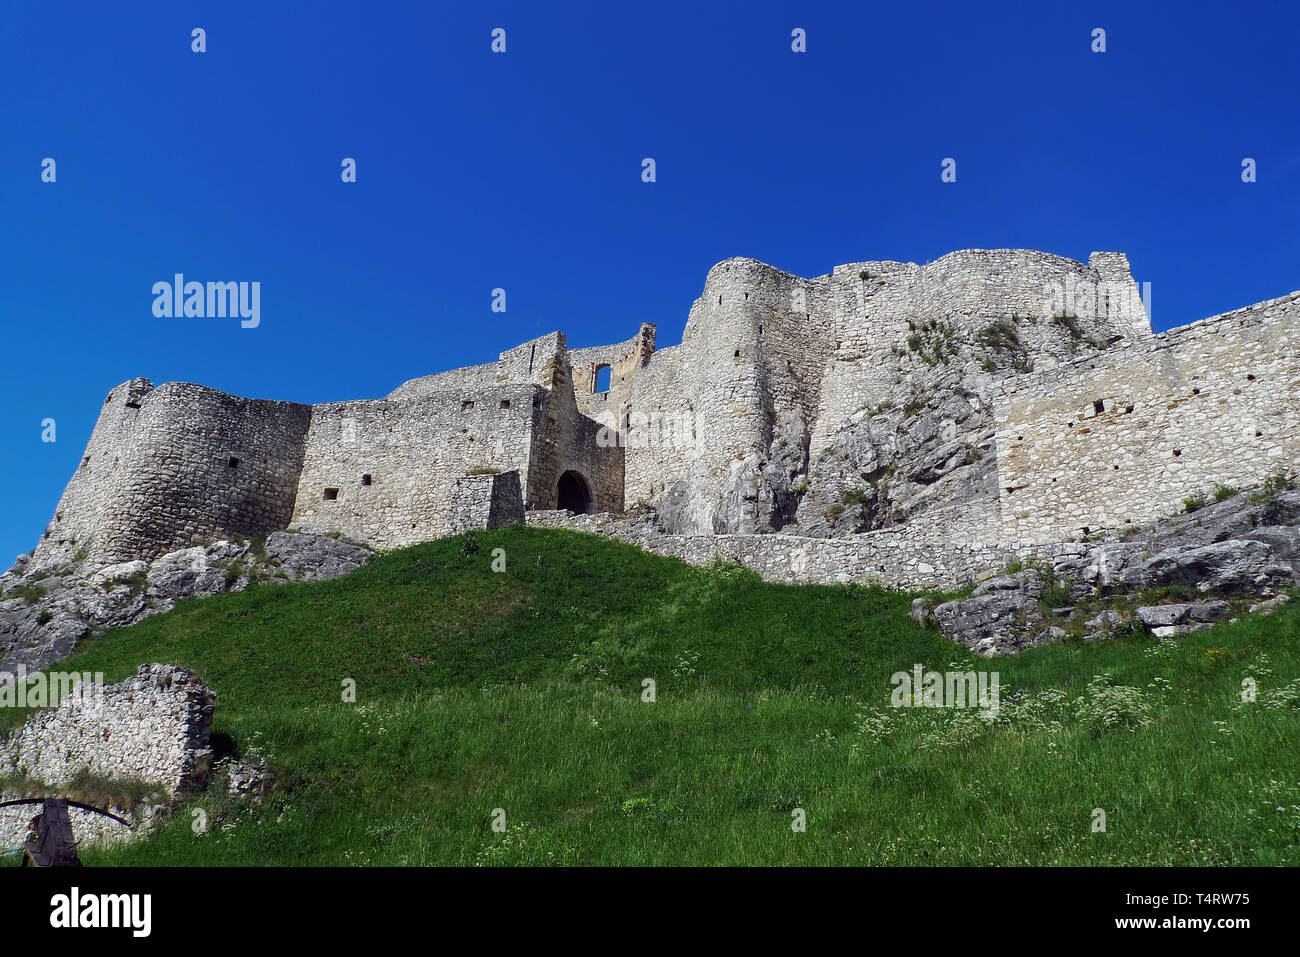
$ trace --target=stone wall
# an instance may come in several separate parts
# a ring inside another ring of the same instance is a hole
[[[624,452],[607,428],[582,414],[570,383],[568,360],[561,356],[552,359],[543,374],[550,390],[545,392],[533,441],[525,492],[527,507],[546,509],[557,507],[558,482],[566,472],[575,472],[581,477],[592,496],[591,508],[597,511],[620,511],[624,506]]]
[[[632,381],[649,360],[655,349],[655,325],[644,323],[636,336],[624,342],[611,345],[567,350],[575,398],[582,415],[598,420],[603,414],[609,418],[605,423],[616,427],[619,414],[625,408]],[[610,368],[609,387],[602,391],[597,390],[599,371],[604,367]]]
[[[743,563],[766,580],[791,583],[861,583],[916,590],[949,590],[990,575],[1015,560],[1032,558],[1050,560],[1083,548],[1073,543],[1015,546],[973,541],[915,541],[904,531],[878,531],[836,539],[812,538],[781,534],[718,535],[677,535],[661,533],[643,523],[629,522],[610,515],[575,515],[560,511],[529,511],[526,522],[532,526],[565,528],[599,534],[632,544],[658,555],[675,557],[694,565],[707,565],[716,558]]]
[[[1147,341],[1124,342],[1098,354],[1047,372],[1011,380],[996,402],[1002,540],[1042,542],[1148,522],[1181,510],[1183,498],[1210,491],[1216,483],[1237,486],[1256,484],[1272,473],[1292,470],[1300,459],[1300,292],[1166,332]]]
[[[133,832],[119,823],[94,812],[70,806],[68,813],[74,837],[79,848],[91,845],[117,843],[130,837]],[[37,804],[0,808],[0,851],[20,847],[28,838],[28,826],[30,821],[41,813],[41,806]],[[127,820],[137,819],[135,826],[139,826],[140,815],[136,810],[118,807],[101,808]],[[31,796],[25,793],[13,792],[0,792],[0,803]],[[139,810],[147,812],[151,808]]]
[[[477,475],[510,472],[528,476],[535,442],[549,394],[537,385],[516,384],[441,392],[426,392],[416,398],[329,403],[312,407],[305,454],[291,522],[295,529],[323,534],[333,532],[377,548],[399,547],[439,537],[464,526],[465,481]]]
[[[0,745],[0,776],[26,777],[56,787],[67,784],[85,770],[94,776],[118,780],[132,779],[158,785],[175,795],[201,787],[212,764],[209,735],[216,695],[191,672],[171,665],[144,665],[133,678],[63,702],[57,707],[38,711]]]
[[[497,528],[511,523],[522,524],[526,519],[519,471],[512,471],[487,475],[464,476],[454,480],[445,534],[451,535],[474,529]]]
[[[1088,265],[1067,258],[1030,250],[966,250],[951,253],[923,266],[890,262],[865,262],[838,266],[828,278],[834,340],[833,350],[822,372],[821,399],[811,441],[812,455],[825,448],[854,412],[888,401],[905,402],[910,394],[922,395],[951,368],[976,359],[978,364],[1000,358],[980,342],[992,325],[1005,321],[1014,326],[1024,361],[1046,368],[1095,344],[1123,338],[1141,339],[1150,335],[1150,325],[1123,253],[1093,253]],[[944,330],[951,330],[950,353],[936,361],[934,348]],[[1055,311],[1069,317],[1069,323],[1053,321]]]
[[[56,568],[81,555],[97,565],[151,557],[182,547],[293,526],[386,548],[437,538],[481,511],[479,474],[518,472],[521,498],[529,510],[555,509],[561,481],[587,489],[589,511],[616,512],[635,503],[653,504],[670,531],[686,536],[785,530],[809,538],[855,537],[870,528],[929,542],[1038,543],[1149,519],[1215,482],[1242,484],[1296,463],[1295,297],[1258,305],[1155,338],[1124,254],[1097,252],[1084,263],[1031,250],[964,250],[926,264],[858,261],[808,280],[749,258],[727,259],[710,269],[678,345],[656,350],[654,325],[612,345],[569,350],[563,332],[549,333],[501,353],[496,361],[404,382],[385,399],[308,406],[240,399],[198,386],[135,380],[115,388],[35,557],[34,568]],[[611,387],[596,393],[596,373],[609,364]]]
[[[81,463],[65,491],[33,559],[38,568],[65,565],[79,555],[99,564],[156,557],[169,551],[222,538],[256,535],[285,527],[292,511],[311,407],[294,403],[244,399],[188,383],[166,383],[154,389],[148,380],[137,379],[114,388],[108,396]]]

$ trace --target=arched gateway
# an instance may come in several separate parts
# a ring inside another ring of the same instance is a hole
[[[570,469],[561,475],[558,482],[556,495],[557,509],[566,510],[579,514],[587,514],[593,512],[593,498],[588,481],[579,473]]]

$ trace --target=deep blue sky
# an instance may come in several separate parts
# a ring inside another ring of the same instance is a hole
[[[500,350],[558,327],[575,347],[621,340],[652,320],[662,345],[676,343],[709,266],[732,255],[752,256],[809,277],[858,259],[930,260],[957,248],[1029,247],[1085,260],[1090,250],[1126,250],[1139,280],[1152,282],[1155,326],[1163,329],[1297,289],[1300,59],[1292,54],[1300,23],[1295,4],[716,2],[638,4],[357,2],[8,3],[0,36],[0,307],[5,355],[0,426],[0,565],[36,544],[112,385],[132,377],[199,382],[236,394],[310,402],[381,396],[411,376],[494,359]],[[178,271],[193,279],[262,282],[261,327],[245,331],[233,320],[155,319],[151,286]],[[957,158],[958,183],[940,183],[941,158]],[[342,157],[357,158],[358,183],[340,183]],[[641,183],[640,160],[657,159],[658,183]],[[490,53],[490,30],[507,29],[507,53]],[[1258,160],[1258,183],[1241,183],[1241,159]],[[808,53],[790,52],[792,28],[807,29]],[[207,29],[207,53],[190,52],[192,27]],[[1106,28],[1108,53],[1090,52],[1092,28]],[[508,312],[490,312],[492,288],[507,289]],[[40,162],[57,160],[57,183],[41,183]],[[57,420],[57,443],[41,443],[43,418]]]

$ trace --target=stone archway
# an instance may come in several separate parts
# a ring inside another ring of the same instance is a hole
[[[580,514],[588,514],[593,512],[594,499],[588,483],[580,473],[570,470],[564,472],[559,478],[556,495],[557,509],[566,510]]]

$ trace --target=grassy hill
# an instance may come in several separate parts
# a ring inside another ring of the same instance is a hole
[[[140,843],[83,854],[89,864],[1275,864],[1300,863],[1300,604],[1168,642],[1137,636],[1088,645],[1066,642],[987,663],[906,617],[911,596],[873,588],[769,585],[738,565],[697,569],[597,537],[556,530],[513,528],[464,536],[390,553],[346,578],[312,585],[268,586],[182,604],[170,612],[88,641],[66,667],[119,680],[151,660],[195,669],[219,694],[213,733],[220,753],[263,753],[279,773],[277,789],[258,806],[230,803],[214,791],[194,802],[210,815],[209,833],[196,837],[185,811]],[[890,708],[890,676],[917,663],[939,670],[998,670],[1002,706],[991,724],[970,710]],[[1258,681],[1258,701],[1239,701],[1246,676]],[[356,680],[357,703],[341,701],[346,678]],[[645,678],[656,680],[657,701],[641,701]],[[1105,833],[1092,832],[1094,807],[1107,814]],[[791,828],[795,808],[806,811],[806,833]],[[505,811],[505,834],[489,827],[496,808]],[[506,571],[490,569],[497,548],[505,550]]]

